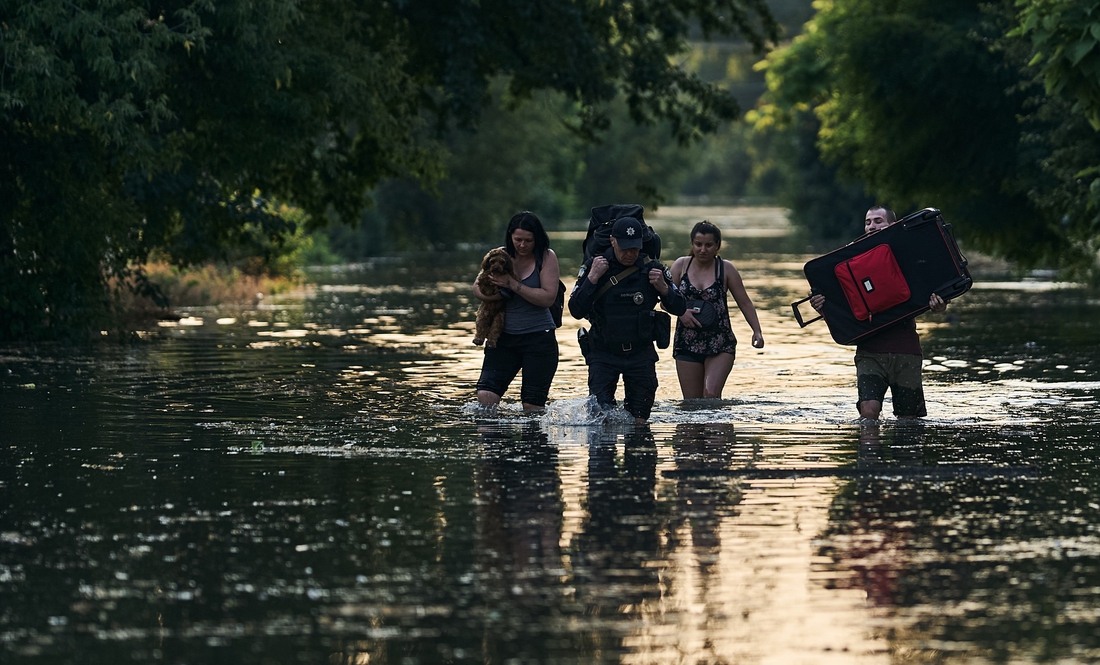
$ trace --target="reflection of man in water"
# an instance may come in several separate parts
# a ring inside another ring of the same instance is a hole
[[[858,458],[858,467],[874,468],[886,465],[893,465],[917,467],[924,465],[923,452],[923,422],[913,419],[902,419],[897,422],[895,427],[887,429],[885,438],[878,420],[861,422]]]
[[[898,604],[899,575],[909,560],[913,523],[920,512],[927,509],[921,500],[922,494],[912,489],[899,491],[897,474],[905,475],[907,467],[917,472],[925,466],[923,450],[923,422],[903,418],[893,427],[884,429],[877,420],[861,423],[858,444],[857,467],[869,475],[857,476],[837,496],[830,511],[830,525],[821,539],[833,545],[819,553],[833,559],[838,569],[850,571],[851,578],[847,585],[842,577],[835,581],[838,587],[850,586],[864,590],[870,602],[876,606],[892,606]]]
[[[551,444],[537,423],[529,423],[519,432],[510,426],[499,429],[482,428],[482,462],[475,470],[477,528],[475,553],[482,576],[479,586],[500,620],[485,622],[484,634],[470,634],[472,653],[481,651],[484,661],[539,660],[554,652],[568,653],[549,644],[553,632],[548,630],[548,623],[561,614],[562,594],[558,593],[563,560],[560,544],[562,531],[563,505],[557,447]]]
[[[616,616],[639,613],[643,602],[660,596],[660,582],[657,569],[651,565],[658,555],[663,520],[656,512],[656,475],[657,451],[653,436],[648,427],[636,427],[624,433],[622,456],[618,454],[618,437],[614,431],[599,429],[591,431],[589,445],[587,518],[571,552],[574,567],[578,601],[584,605],[585,614]],[[602,643],[606,639],[618,644],[622,633],[609,626],[610,634],[593,635],[593,639]]]

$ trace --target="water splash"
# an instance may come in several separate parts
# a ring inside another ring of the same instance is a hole
[[[544,427],[581,426],[596,426],[618,424],[622,425],[634,423],[634,417],[621,407],[601,406],[594,395],[581,398],[559,400],[549,404],[540,422]]]

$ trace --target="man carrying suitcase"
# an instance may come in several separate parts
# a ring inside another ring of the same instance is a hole
[[[894,416],[899,417],[922,417],[927,415],[921,377],[923,355],[916,329],[915,318],[907,318],[861,340],[856,347],[855,362],[857,377],[857,408],[862,418],[875,420],[879,418],[887,388],[891,392]],[[895,213],[885,206],[875,205],[868,210],[865,217],[864,232],[869,233],[884,229],[897,221]],[[929,310],[939,313],[945,311],[947,304],[942,297],[934,293],[929,298]],[[824,295],[813,294],[810,299],[811,306],[823,316],[825,301]]]

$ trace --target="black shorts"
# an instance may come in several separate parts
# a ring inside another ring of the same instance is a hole
[[[477,391],[484,390],[503,396],[516,375],[523,370],[520,397],[522,403],[544,407],[548,399],[549,390],[559,362],[559,354],[555,331],[547,330],[523,334],[502,333],[495,347],[486,347],[482,371],[477,384]]]
[[[673,358],[676,360],[700,364],[704,364],[708,356],[702,353],[696,353],[691,351],[680,349],[674,349]]]

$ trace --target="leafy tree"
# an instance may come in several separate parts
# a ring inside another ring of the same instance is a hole
[[[670,192],[677,192],[686,175],[689,153],[675,142],[668,140],[668,123],[633,129],[627,123],[628,109],[620,105],[611,109],[615,121],[600,143],[584,145],[581,151],[582,170],[576,186],[577,216],[587,218],[591,207],[607,203],[633,202],[642,204],[647,210],[654,209],[665,203]]]
[[[1093,129],[1100,131],[1100,5],[1076,0],[1019,0],[1016,4],[1020,7],[1019,26],[1012,34],[1030,38],[1034,51],[1032,63],[1040,65],[1040,74],[1045,80],[1047,94],[1064,94],[1073,101],[1073,110],[1084,114]]]
[[[1088,266],[1096,259],[1081,224],[1066,215],[1081,195],[1069,172],[1081,155],[1072,155],[1082,128],[1073,119],[1057,118],[1055,101],[1033,85],[1035,72],[1027,67],[1030,54],[1010,34],[1016,18],[1010,4],[969,1],[945,3],[928,0],[835,0],[821,4],[807,31],[767,59],[768,101],[759,122],[784,126],[802,112],[812,112],[820,122],[816,143],[826,161],[836,166],[840,177],[863,185],[871,194],[903,211],[931,205],[942,209],[970,245],[1030,265]]]
[[[648,208],[656,207],[686,177],[691,152],[684,150],[673,137],[666,122],[638,128],[631,123],[625,103],[612,104],[609,112],[613,122],[596,143],[584,140],[562,122],[575,106],[558,93],[536,93],[529,102],[509,113],[505,91],[499,87],[493,91],[496,102],[483,112],[477,133],[455,128],[444,137],[446,176],[429,188],[409,179],[386,180],[370,194],[377,204],[365,213],[358,229],[350,230],[339,226],[325,230],[333,245],[351,261],[383,253],[394,248],[452,247],[460,241],[500,244],[505,223],[514,212],[526,209],[536,211],[546,224],[586,218],[592,205],[611,202],[640,202]]]
[[[778,157],[785,166],[783,170],[784,179],[780,198],[790,210],[792,220],[802,220],[802,228],[810,230],[812,238],[835,244],[845,242],[862,233],[864,212],[875,202],[859,183],[852,182],[839,176],[835,165],[823,162],[816,140],[821,123],[811,112],[801,111],[794,116],[790,125],[782,134],[783,140],[776,140]]]
[[[400,248],[431,246],[452,247],[460,240],[500,243],[504,226],[513,213],[526,209],[535,211],[547,222],[573,213],[572,195],[581,171],[580,152],[583,141],[562,122],[575,107],[558,93],[535,93],[528,102],[516,108],[508,98],[502,81],[493,88],[494,102],[483,111],[477,132],[467,128],[453,128],[443,139],[446,175],[430,188],[408,179],[385,181],[373,193],[378,205],[365,213],[363,234],[369,234],[386,227],[386,237]],[[364,248],[371,254],[380,253],[378,248]]]
[[[1021,101],[1005,97],[1004,91],[1017,82],[973,35],[982,18],[978,2],[939,3],[926,0],[839,0],[821,5],[811,28],[768,62],[768,75],[772,117],[787,118],[791,110],[812,110],[819,120],[818,145],[825,159],[837,165],[840,175],[858,183],[899,210],[930,205],[943,208],[949,218],[966,219],[970,237],[993,243],[994,236],[1006,225],[1018,230],[1034,215],[1022,194],[1006,190],[1016,165],[1016,116]],[[1051,242],[1042,232],[1037,240]]]
[[[1030,57],[1029,65],[1038,65],[1039,76],[1045,85],[1046,96],[1035,95],[1032,112],[1025,117],[1025,143],[1038,157],[1035,163],[1047,181],[1047,186],[1030,188],[1029,195],[1039,207],[1060,214],[1059,227],[1074,249],[1074,254],[1082,256],[1081,267],[1093,271],[1092,277],[1100,279],[1096,257],[1100,256],[1100,103],[1100,7],[1088,3],[1050,0],[1022,0],[1016,3],[1019,8],[1018,25],[1009,35],[1019,40],[1006,40],[1005,52],[1019,60]]]
[[[104,287],[109,277],[125,277],[154,248],[183,263],[215,257],[259,234],[267,247],[294,233],[293,222],[272,213],[271,199],[295,203],[319,223],[327,218],[357,219],[368,191],[386,177],[406,177],[429,183],[438,179],[443,164],[430,127],[475,126],[495,78],[507,78],[509,98],[521,104],[541,89],[559,90],[572,105],[568,123],[574,132],[590,137],[609,127],[609,102],[621,96],[634,123],[665,122],[678,140],[690,141],[738,113],[733,97],[674,65],[672,58],[684,52],[692,25],[707,35],[741,33],[759,50],[778,33],[763,0],[640,0],[628,3],[576,0],[190,0],[147,2],[132,0],[0,0],[0,229],[0,338],[29,337],[99,325],[109,301]]]
[[[127,277],[151,249],[162,248],[180,262],[203,260],[244,244],[258,235],[274,241],[294,230],[281,216],[271,214],[258,193],[297,199],[309,210],[358,210],[352,193],[386,173],[431,173],[430,155],[409,138],[419,125],[416,85],[401,68],[401,50],[347,3],[237,2],[193,2],[161,7],[126,1],[78,2],[47,0],[33,3],[0,1],[1,72],[0,94],[0,212],[0,338],[24,337],[101,325],[109,302],[104,287],[107,277]]]

